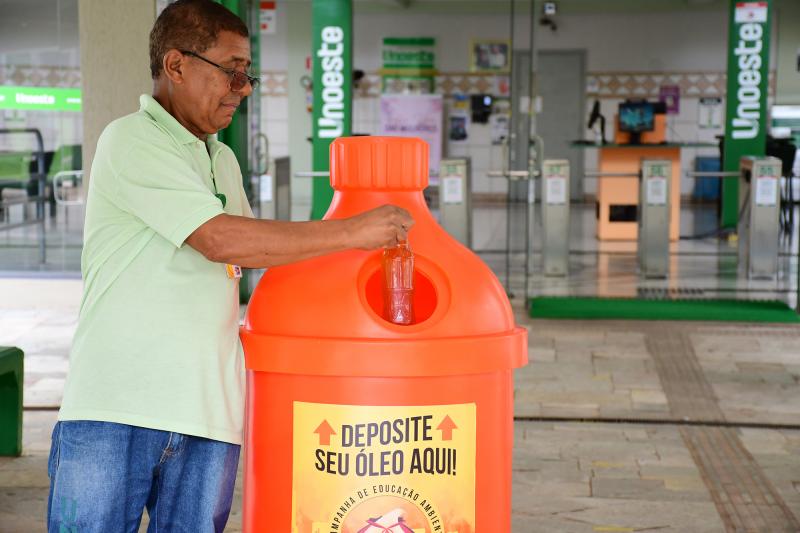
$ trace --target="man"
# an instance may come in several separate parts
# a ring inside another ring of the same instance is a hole
[[[253,219],[242,186],[242,177],[232,151],[211,136],[228,125],[240,101],[251,94],[256,80],[246,74],[251,58],[247,28],[237,17],[211,0],[181,0],[167,7],[158,18],[150,35],[151,72],[155,82],[153,96],[142,95],[140,111],[110,123],[99,139],[89,186],[82,265],[85,287],[63,403],[53,435],[49,467],[51,483],[48,510],[49,532],[137,532],[145,506],[150,518],[150,532],[221,532],[228,518],[242,437],[243,405],[243,356],[238,336],[238,284],[233,267],[270,267],[349,248],[375,249],[404,239],[413,222],[406,211],[388,205],[346,220],[294,223]]]

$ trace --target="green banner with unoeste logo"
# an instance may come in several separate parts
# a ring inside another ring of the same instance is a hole
[[[765,154],[766,142],[770,28],[772,1],[739,2],[732,0],[730,10],[729,52],[727,78],[727,107],[725,127],[723,171],[738,171],[741,156],[761,156]],[[739,204],[737,179],[723,179],[721,223],[722,227],[737,227]]]
[[[330,145],[334,138],[351,135],[352,111],[352,0],[312,0],[313,59],[312,164],[314,172],[329,172],[329,155]],[[321,219],[329,207],[333,194],[328,177],[313,177],[311,220]]]

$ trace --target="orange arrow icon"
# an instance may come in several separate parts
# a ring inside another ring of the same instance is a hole
[[[319,435],[319,445],[329,445],[331,435],[335,435],[336,433],[331,426],[326,420],[323,421],[314,432],[314,433]]]
[[[457,427],[450,417],[447,414],[440,424],[435,428],[442,431],[442,441],[448,441],[452,440],[453,429],[457,429]]]

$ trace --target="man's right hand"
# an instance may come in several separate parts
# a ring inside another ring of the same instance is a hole
[[[407,210],[395,206],[385,205],[352,217],[340,220],[295,222],[268,220],[258,220],[233,215],[221,214],[205,222],[186,238],[185,242],[212,262],[233,264],[248,268],[268,268],[343,250],[355,248],[370,250],[393,245],[405,239],[414,222]]]
[[[344,220],[347,224],[348,237],[352,247],[364,250],[371,250],[383,247],[393,246],[398,242],[407,239],[408,232],[414,224],[414,220],[406,210],[392,205],[384,205]]]

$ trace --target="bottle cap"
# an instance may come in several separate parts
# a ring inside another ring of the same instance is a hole
[[[337,190],[420,191],[428,186],[428,157],[429,149],[426,142],[417,138],[359,136],[338,138],[331,145],[331,186]]]

